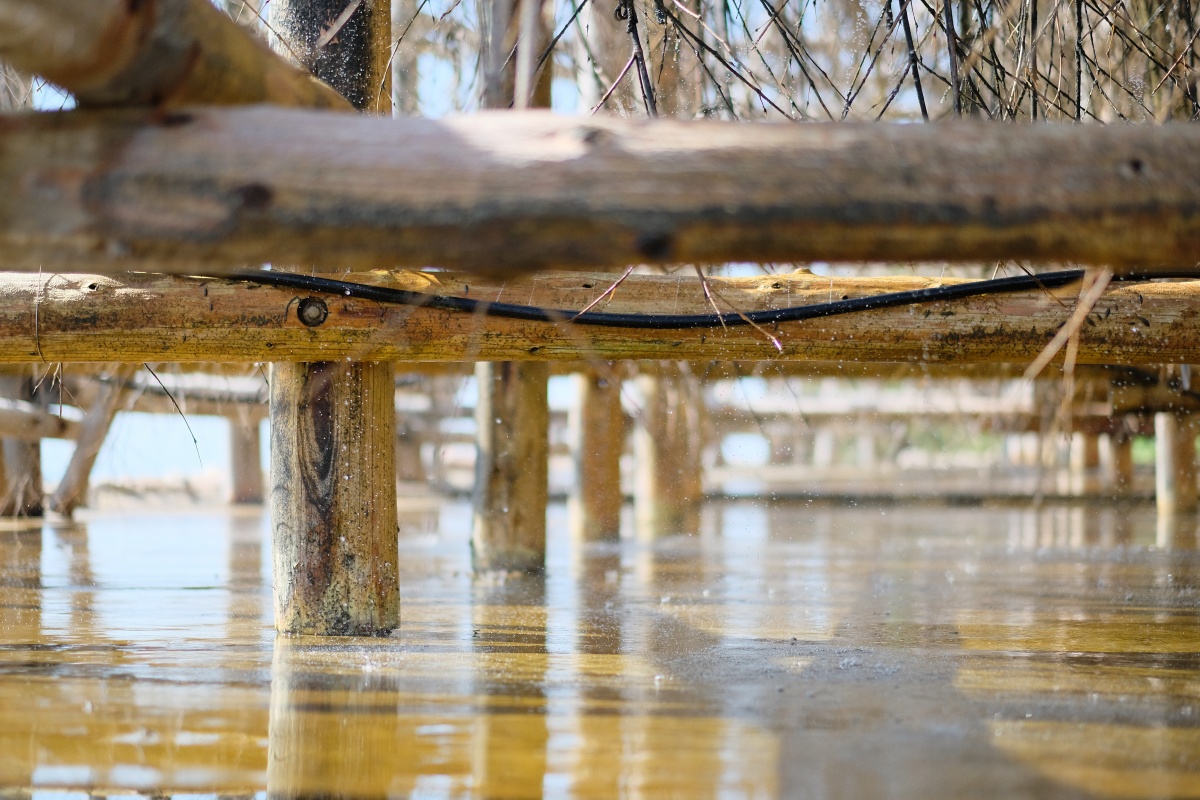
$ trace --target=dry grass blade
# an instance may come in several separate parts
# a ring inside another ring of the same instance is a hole
[[[1060,329],[1034,362],[1027,368],[1024,374],[1025,380],[1034,380],[1067,343],[1070,338],[1077,335],[1089,314],[1112,280],[1113,274],[1109,268],[1100,270],[1089,270],[1086,274],[1075,309],[1067,321]]]

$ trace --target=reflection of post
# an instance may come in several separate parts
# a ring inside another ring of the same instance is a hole
[[[615,540],[619,538],[622,500],[620,461],[624,444],[625,425],[620,400],[621,383],[615,376],[591,371],[574,376],[577,389],[576,401],[570,412],[571,443],[575,465],[575,478],[569,498],[569,524],[574,541]]]
[[[244,407],[228,417],[231,441],[231,502],[238,504],[262,504],[265,496],[262,463],[260,422],[261,416]]]
[[[665,535],[697,532],[701,499],[701,420],[703,399],[674,364],[664,364],[659,374],[639,376],[636,381],[641,397],[641,415],[634,436],[636,473],[634,490],[636,527],[639,538],[650,539]]]
[[[477,457],[472,544],[473,562],[476,570],[539,572],[544,568],[546,528],[546,507],[548,498],[549,418],[547,387],[548,367],[547,363],[481,362],[476,367],[479,395],[476,411],[478,453]]]
[[[41,563],[43,535],[40,525],[26,529],[0,531],[0,631],[5,646],[29,646],[43,643],[41,610],[43,605],[41,577]],[[28,741],[17,747],[5,748],[0,756],[0,787],[30,787],[38,759],[38,748],[34,743],[37,713],[10,716],[29,726]],[[11,729],[0,734],[0,738],[10,741],[21,741]],[[0,706],[8,704],[13,696],[6,691],[0,698]],[[9,686],[7,691],[20,690],[22,682],[18,680],[15,687]]]
[[[1196,438],[1196,419],[1193,415],[1169,413],[1155,414],[1156,456],[1156,503],[1160,514],[1190,513],[1196,510],[1197,500],[1197,482],[1195,444]]]
[[[282,800],[304,798],[385,798],[398,770],[397,759],[405,756],[394,715],[370,714],[369,700],[378,693],[395,693],[395,679],[351,670],[323,670],[321,646],[303,644],[277,635],[272,662],[267,773],[267,796]],[[343,648],[336,656],[344,661],[348,654]]]
[[[482,705],[473,720],[471,768],[474,795],[491,798],[540,798],[543,794],[549,736],[545,689],[548,663],[546,627],[547,603],[545,582],[539,577],[522,576],[499,585],[478,587],[471,607],[474,657],[477,665],[500,661],[506,666],[502,670],[474,669],[474,696]],[[510,705],[515,696],[520,698],[520,706]]]

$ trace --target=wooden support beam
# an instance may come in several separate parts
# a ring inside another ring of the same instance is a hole
[[[117,367],[111,381],[103,383],[83,422],[76,446],[65,472],[49,502],[49,509],[65,516],[71,516],[77,507],[86,504],[90,474],[100,450],[126,393],[125,384],[137,369],[135,365],[125,364]]]
[[[80,426],[78,422],[55,415],[31,403],[24,401],[0,398],[0,436],[23,441],[38,441],[43,438],[54,438],[73,439],[79,434]]]
[[[813,361],[826,362],[882,361],[928,364],[1022,364],[1035,358],[1069,316],[1078,293],[1077,287],[999,295],[847,315],[771,327],[782,349],[748,326],[698,330],[633,330],[519,321],[425,308],[389,306],[342,296],[320,296],[329,313],[323,324],[309,328],[297,318],[297,292],[209,279],[131,274],[121,276],[0,274],[0,361],[14,363],[121,361],[305,361],[352,358],[391,361],[654,359]],[[1200,323],[1195,314],[1200,281],[1120,284],[1103,295],[1080,335],[1079,364],[1144,365],[1193,362],[1200,347]],[[735,308],[749,310],[825,302],[831,297],[856,297],[950,283],[949,279],[906,277],[832,279],[801,271],[757,278],[712,278],[713,288]],[[608,286],[612,276],[596,274],[553,274],[507,284],[488,284],[445,273],[367,274],[364,280],[485,300],[503,297],[549,307],[582,308]],[[710,309],[694,276],[631,276],[604,310],[639,313],[704,313]]]
[[[268,46],[215,8],[209,0],[157,0],[148,3],[125,0],[0,0],[0,59],[25,72],[37,74],[73,93],[81,106],[176,106],[184,104],[244,104],[259,103],[310,108],[349,108],[347,101],[327,86],[273,54]]]
[[[544,112],[499,112],[444,119],[383,119],[264,107],[245,108],[36,114],[4,118],[0,131],[0,239],[9,269],[56,271],[215,271],[264,262],[346,269],[433,265],[509,275],[556,267],[583,268],[641,263],[718,263],[730,261],[1066,261],[1129,270],[1194,268],[1200,257],[1200,130],[1194,125],[1149,126],[760,124],[565,118]]]
[[[238,413],[228,416],[230,431],[231,455],[231,502],[237,504],[263,504],[265,497],[262,458],[260,421],[262,416],[258,414]]]
[[[544,569],[546,534],[546,508],[548,497],[548,438],[549,414],[547,390],[548,368],[542,363],[481,362],[475,367],[480,399],[476,404],[477,446],[472,552],[475,571],[540,572]]]
[[[677,368],[671,374],[640,375],[635,379],[641,398],[640,416],[635,420],[634,439],[635,472],[634,485],[635,530],[639,539],[649,540],[662,536],[698,532],[699,506],[703,499],[700,426],[698,417],[702,403],[694,394],[687,375]]]
[[[621,380],[610,368],[603,373],[593,369],[574,376],[577,394],[568,422],[576,475],[568,498],[568,519],[573,540],[579,542],[619,540],[620,535],[620,519],[624,496],[622,492],[620,463],[625,441],[625,420],[620,400]]]
[[[1156,502],[1160,515],[1169,515],[1196,512],[1198,498],[1196,444],[1198,427],[1196,415],[1166,412],[1155,415],[1156,457]]]
[[[400,624],[398,529],[395,466],[394,364],[377,360],[331,361],[320,355],[310,363],[272,363],[270,401],[273,541],[277,631],[326,635],[387,635]],[[386,87],[391,15],[376,3],[361,3],[355,8],[323,0],[273,0],[270,11],[271,26],[279,39],[276,45],[328,81],[360,110],[390,111],[390,94]],[[342,21],[345,38],[336,44],[325,39],[329,21],[348,10],[350,15]],[[250,187],[251,205],[272,205],[270,187]],[[339,114],[338,124],[352,124],[357,118]]]
[[[393,388],[389,372],[373,364],[334,362],[271,366],[271,461],[275,610],[276,627],[280,632],[321,635],[387,635],[399,625],[398,554],[395,477]]]

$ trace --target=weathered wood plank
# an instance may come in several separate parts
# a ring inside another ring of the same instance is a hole
[[[0,437],[36,442],[43,438],[54,438],[73,439],[79,434],[80,422],[58,416],[25,401],[0,398]]]
[[[0,240],[10,269],[207,272],[263,262],[343,269],[432,265],[509,275],[554,267],[607,267],[643,262],[988,260],[1008,258],[1108,265],[1119,270],[1194,267],[1200,260],[1200,126],[1162,126],[749,124],[566,118],[543,112],[495,112],[442,120],[350,118],[340,114],[257,107],[156,112],[82,112],[5,117],[0,127]]]
[[[325,322],[310,328],[297,319],[298,293],[214,279],[128,274],[119,277],[15,274],[0,277],[0,362],[197,361],[249,362],[354,359],[411,362],[497,360],[575,361],[589,357],[608,359],[879,361],[937,364],[1029,363],[1071,313],[1078,288],[998,295],[826,318],[771,327],[781,349],[752,328],[659,331],[575,326],[508,320],[423,308],[388,306],[341,296],[319,297],[329,311]],[[1117,284],[1103,295],[1081,333],[1078,363],[1128,365],[1194,362],[1200,349],[1200,281]],[[829,279],[801,271],[757,278],[712,280],[718,294],[740,310],[772,308],[925,287],[951,281],[913,277]],[[581,308],[606,288],[612,275],[546,274],[522,283],[488,284],[449,274],[363,275],[389,285],[556,307]],[[693,276],[631,276],[605,308],[610,311],[702,313],[709,309]]]
[[[267,46],[205,0],[157,0],[143,3],[126,0],[0,0],[0,59],[25,72],[37,74],[73,93],[82,106],[154,105],[161,108],[185,104],[238,104],[261,103],[310,108],[350,108],[349,103],[332,89],[273,54]]]

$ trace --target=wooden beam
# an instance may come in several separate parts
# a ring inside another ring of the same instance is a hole
[[[633,359],[917,362],[927,364],[1021,364],[1033,360],[1071,313],[1079,288],[1006,294],[826,318],[771,327],[780,350],[764,334],[746,326],[700,330],[637,330],[516,321],[434,309],[391,306],[340,296],[320,296],[329,313],[324,322],[313,328],[299,322],[297,292],[210,279],[132,274],[117,277],[14,275],[0,276],[0,361],[15,363],[123,361],[307,361],[348,358],[387,361],[421,361]],[[1121,284],[1104,293],[1080,335],[1079,364],[1140,365],[1193,362],[1200,349],[1200,318],[1196,302],[1200,281]],[[905,277],[832,279],[803,272],[753,278],[712,279],[713,288],[734,307],[746,310],[805,304],[950,283],[949,279]],[[399,273],[361,277],[391,285],[493,300],[501,298],[550,307],[581,308],[607,287],[612,276],[580,273],[545,275],[521,283],[489,284],[450,274]],[[676,276],[631,276],[604,310],[644,313],[703,313],[710,310],[694,277]]]
[[[454,118],[388,120],[309,111],[256,107],[158,112],[78,112],[8,116],[0,125],[0,237],[9,269],[50,270],[212,272],[262,262],[346,269],[431,265],[508,275],[555,267],[583,268],[655,263],[938,260],[971,262],[1013,259],[1107,265],[1119,270],[1194,268],[1200,255],[1200,126],[1153,126],[760,124],[564,118],[545,112],[494,112]]]
[[[331,361],[322,354],[308,363],[272,362],[270,392],[273,554],[276,598],[275,626],[279,632],[324,635],[386,635],[400,625],[399,567],[395,455],[394,364],[384,360]],[[385,91],[391,16],[374,2],[350,6],[328,0],[274,0],[270,17],[279,39],[277,49],[306,54],[299,59],[306,68],[315,69],[360,110],[390,111],[390,92]],[[336,44],[324,35],[332,15],[348,11]],[[255,205],[270,188],[259,187],[250,191]],[[352,117],[338,117],[338,124],[346,124]]]
[[[148,3],[123,0],[0,0],[0,59],[27,73],[37,74],[73,93],[81,106],[127,106],[150,105],[161,108],[189,104],[243,104],[260,103],[309,108],[349,108],[347,101],[327,86],[273,54],[266,45],[205,0],[157,0]]]
[[[126,392],[125,386],[137,369],[136,365],[124,364],[117,367],[111,381],[101,384],[96,399],[89,409],[82,425],[75,449],[65,472],[49,502],[49,507],[57,513],[70,517],[79,505],[86,505],[90,474]]]
[[[54,438],[73,439],[79,434],[80,422],[58,416],[26,401],[0,398],[0,436],[25,441],[36,442],[43,438]]]

